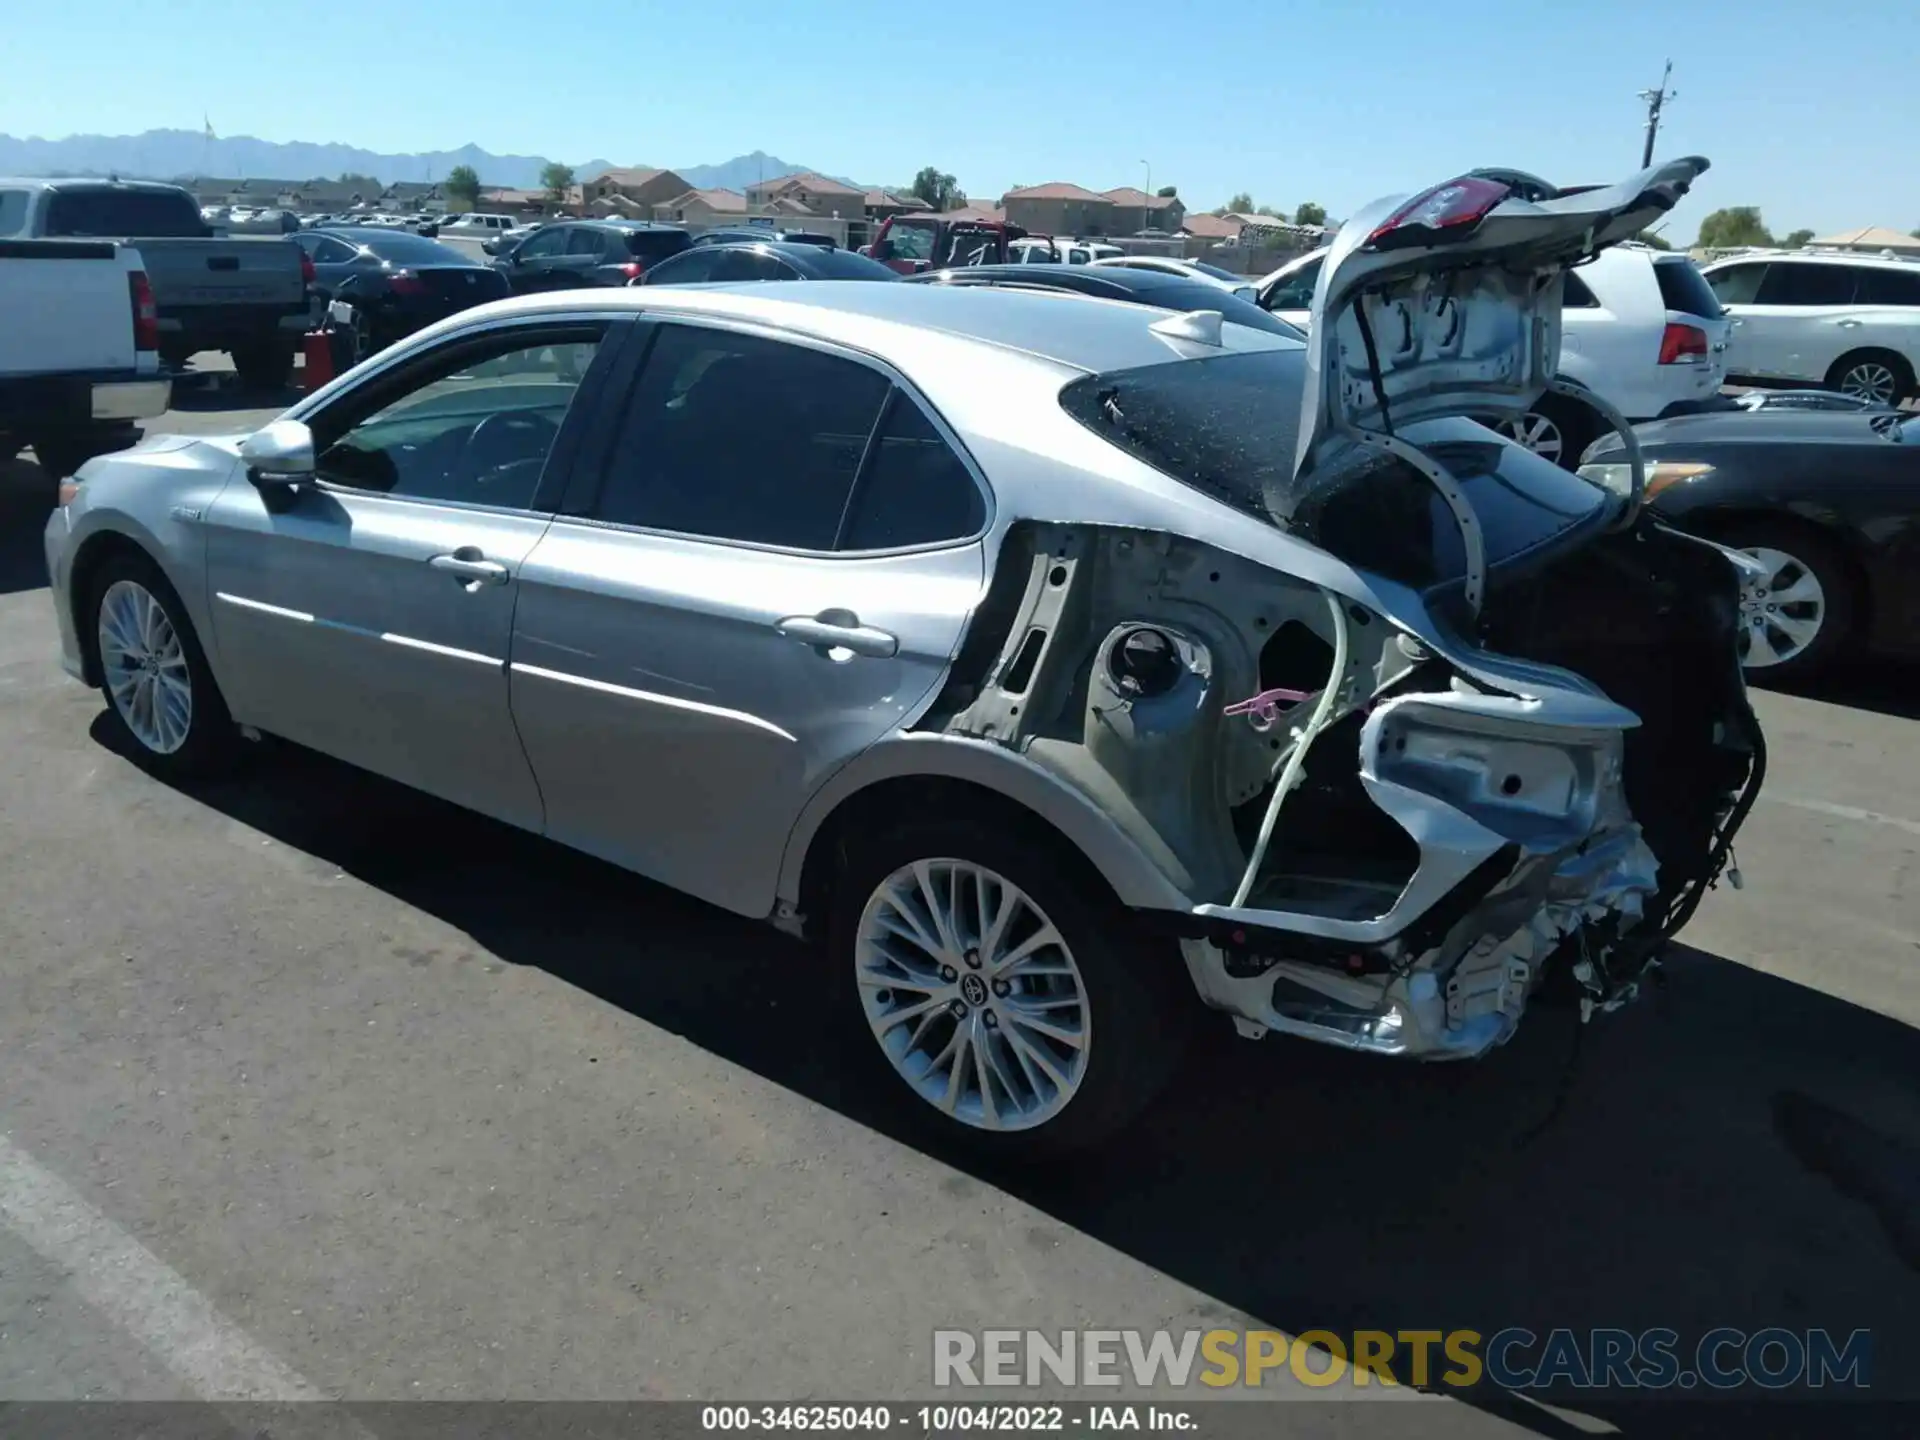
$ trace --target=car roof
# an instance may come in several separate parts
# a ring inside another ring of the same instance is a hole
[[[1130,302],[1053,290],[1017,291],[985,286],[801,280],[783,283],[749,282],[682,287],[661,285],[538,293],[492,304],[464,315],[592,309],[619,312],[677,312],[763,324],[883,353],[910,345],[915,334],[931,333],[981,348],[1017,351],[1080,372],[1097,372],[1164,363],[1179,355],[1149,327],[1178,313]],[[1226,350],[1305,348],[1299,341],[1245,326],[1229,325],[1223,331]]]
[[[122,179],[108,176],[20,177],[0,176],[0,185],[42,189],[94,188],[151,191],[184,192],[184,187],[171,182],[150,180]]]
[[[1920,264],[1920,257],[1908,257],[1838,251],[1801,251],[1764,250],[1729,256],[1707,263],[1702,269],[1712,269],[1739,263],[1831,264],[1863,265],[1881,268],[1909,269]]]

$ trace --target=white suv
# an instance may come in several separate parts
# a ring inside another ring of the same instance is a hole
[[[1829,253],[1782,252],[1732,257],[1705,267],[1707,280],[1736,323],[1729,350],[1729,370],[1736,379],[1821,385],[1866,400],[1894,405],[1915,393],[1920,347],[1920,261]]]
[[[1629,243],[1612,247],[1565,276],[1559,376],[1585,386],[1636,423],[1694,408],[1715,398],[1726,379],[1730,320],[1700,272],[1687,257]],[[1568,398],[1548,394],[1527,415],[1498,429],[1538,453],[1572,469],[1585,449],[1610,428],[1597,410]],[[1260,281],[1260,304],[1278,317],[1305,328],[1325,249],[1293,260]]]
[[[511,216],[499,214],[467,213],[447,217],[438,227],[440,237],[461,237],[487,239],[500,237],[515,227],[518,222]]]

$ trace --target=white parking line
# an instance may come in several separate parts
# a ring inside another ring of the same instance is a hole
[[[88,1204],[72,1188],[0,1135],[0,1221],[51,1264],[66,1273],[83,1299],[129,1334],[207,1401],[306,1401],[326,1398],[322,1392],[225,1318],[179,1274]]]
[[[1759,799],[1766,801],[1836,818],[1846,819],[1889,826],[1920,837],[1920,822],[1874,811],[1815,800],[1770,794],[1763,790]]]

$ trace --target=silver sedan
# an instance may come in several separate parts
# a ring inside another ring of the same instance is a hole
[[[1275,1030],[1388,1055],[1472,1057],[1509,1034],[1562,931],[1654,908],[1653,856],[1627,812],[1619,748],[1636,717],[1572,673],[1462,642],[1384,544],[1363,567],[1337,555],[1339,530],[1280,523],[1307,357],[1298,341],[1195,316],[1054,293],[805,282],[774,286],[630,289],[525,297],[462,313],[353,370],[253,436],[157,439],[86,466],[48,525],[47,546],[67,670],[101,690],[128,744],[163,778],[223,763],[242,737],[266,733],[303,744],[819,941],[855,1047],[935,1129],[993,1148],[1057,1150],[1101,1141],[1134,1117],[1171,1074],[1196,1018],[1224,1010],[1249,1037]],[[1481,466],[1491,495],[1549,486],[1551,504],[1488,524],[1490,588],[1511,556],[1593,541],[1612,498],[1459,420],[1439,418],[1400,433]],[[1302,823],[1274,828],[1280,800],[1297,789]]]

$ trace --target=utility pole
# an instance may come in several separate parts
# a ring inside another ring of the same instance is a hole
[[[1678,97],[1676,93],[1668,89],[1672,66],[1670,59],[1666,62],[1660,87],[1655,90],[1642,90],[1637,97],[1647,103],[1648,111],[1642,161],[1643,170],[1651,165],[1656,136],[1665,103]]]

